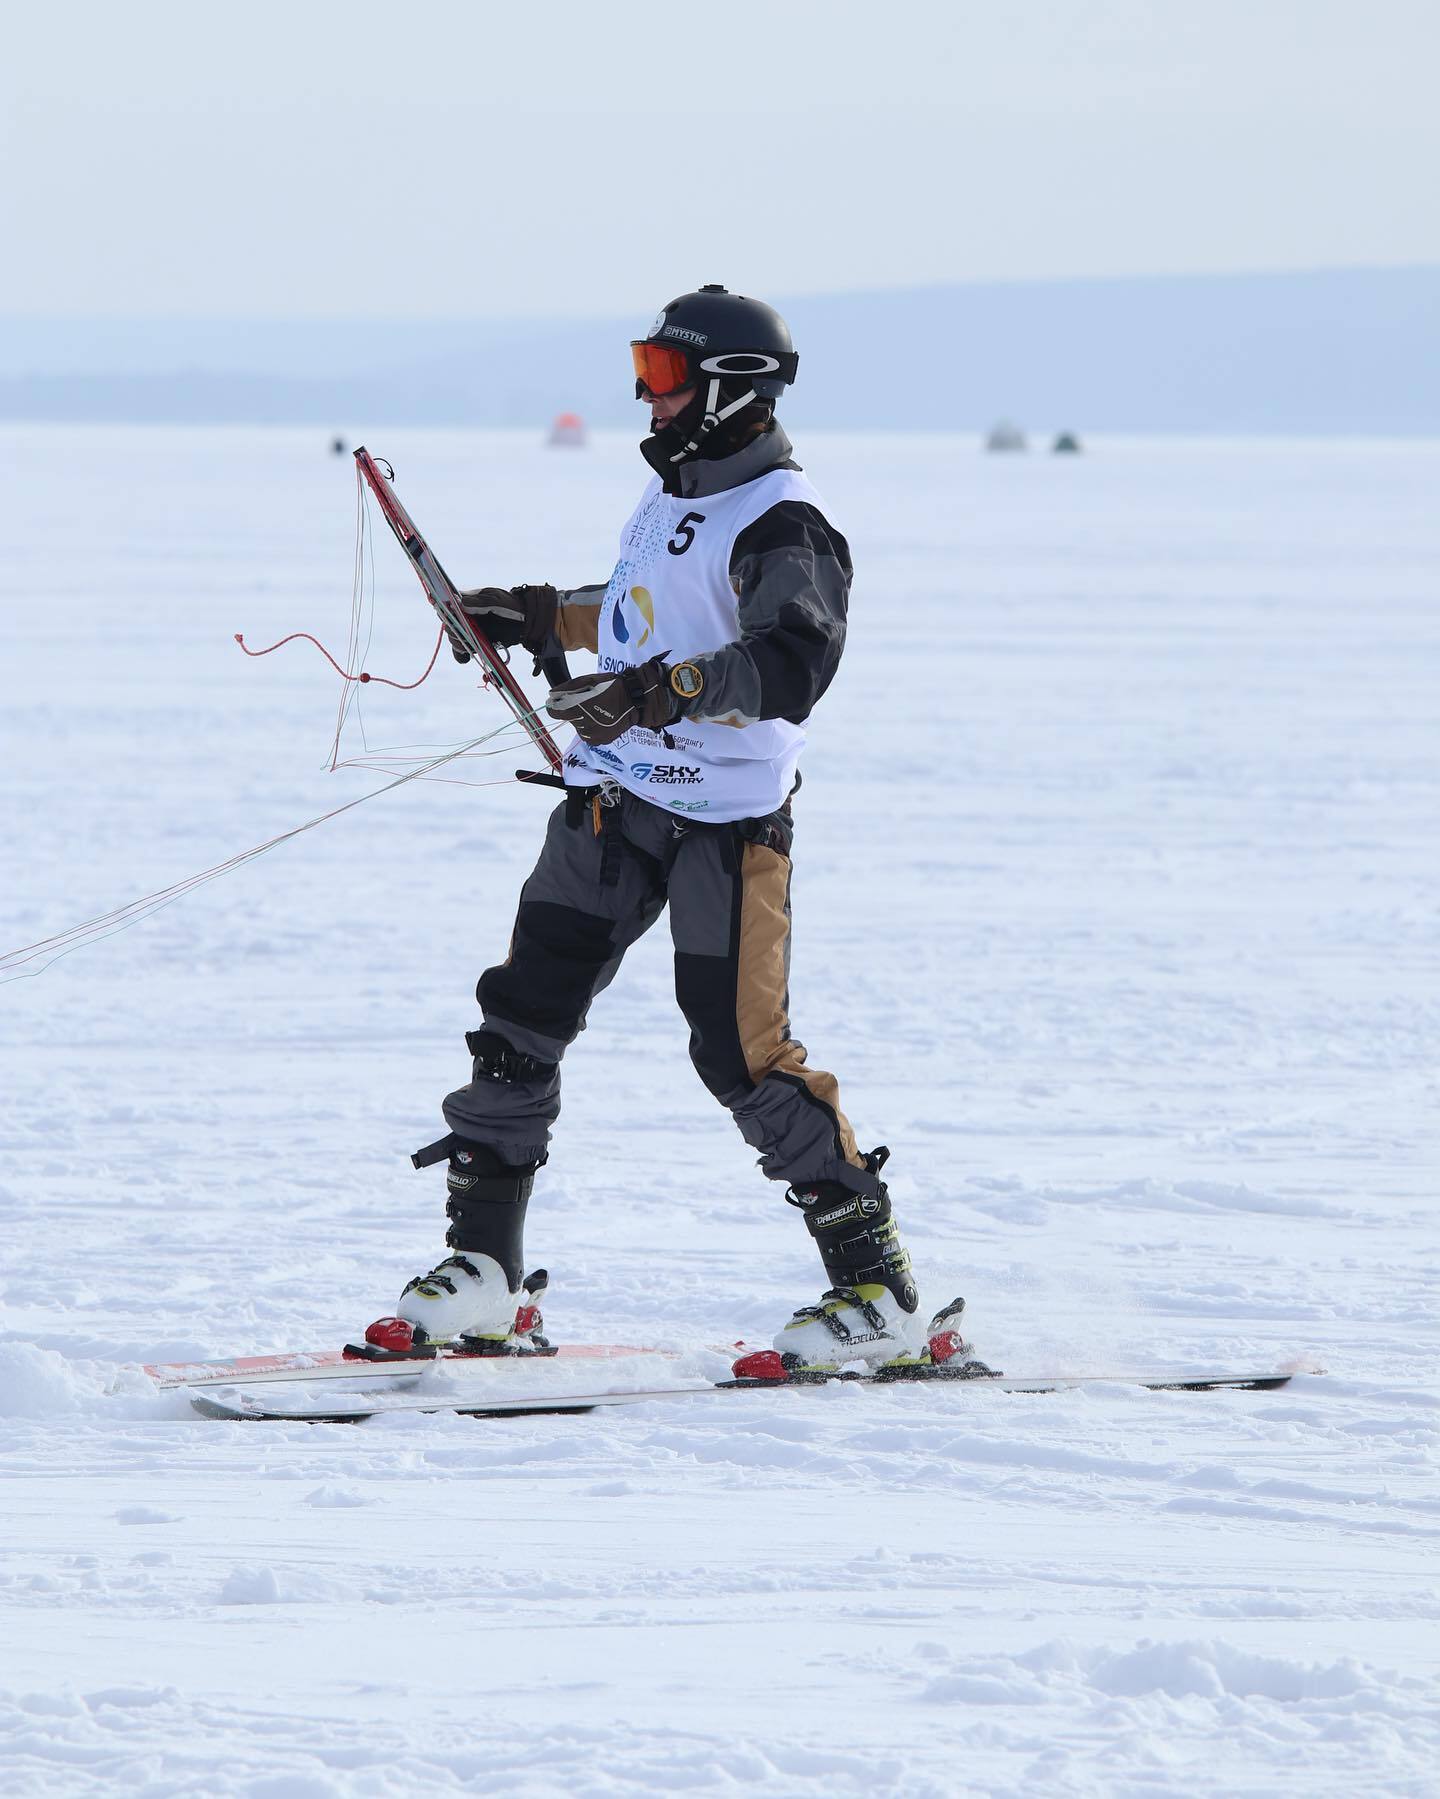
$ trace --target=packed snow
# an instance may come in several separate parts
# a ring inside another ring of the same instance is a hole
[[[1163,1393],[1108,1385],[1030,1396],[931,1386],[695,1395],[570,1418],[394,1414],[363,1425],[218,1424],[150,1385],[137,1363],[336,1345],[363,1328],[439,1250],[443,1178],[408,1166],[465,1070],[474,977],[501,953],[548,802],[507,779],[533,759],[513,733],[281,846],[124,931],[1,988],[0,1789],[18,1795],[750,1792],[888,1795],[1435,1794],[1440,1791],[1440,1415],[1436,1174],[1439,444],[1097,440],[1082,457],[983,457],[972,438],[819,436],[798,448],[853,546],[857,573],[848,657],[814,721],[797,810],[793,1015],[814,1063],[835,1070],[862,1144],[889,1143],[896,1210],[931,1301],[967,1294],[979,1352],[1014,1374],[1324,1366],[1277,1393]],[[252,661],[240,652],[307,629],[344,658],[355,520],[352,464],[315,431],[2,427],[0,953],[182,880],[377,787],[424,755],[503,725],[500,703],[447,657],[415,692],[366,686],[328,774],[340,683],[307,643]],[[529,1259],[552,1270],[546,1322],[556,1339],[667,1346],[678,1381],[770,1331],[822,1283],[806,1234],[688,1067],[663,922],[634,952],[567,1061],[567,1111],[530,1212]],[[561,455],[532,435],[370,432],[444,565],[464,584],[603,580],[644,470],[625,434]],[[365,669],[411,682],[435,642],[420,588],[377,519]]]

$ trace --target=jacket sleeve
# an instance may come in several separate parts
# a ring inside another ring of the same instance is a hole
[[[834,677],[843,650],[852,567],[848,543],[812,504],[782,500],[738,535],[730,557],[730,579],[738,600],[740,635],[734,642],[692,659],[704,677],[703,691],[683,709],[687,717],[735,725],[782,718],[798,724],[808,716]]]
[[[597,651],[598,619],[607,584],[603,582],[570,590],[558,590],[555,623],[551,642],[545,648],[565,652],[573,650]]]

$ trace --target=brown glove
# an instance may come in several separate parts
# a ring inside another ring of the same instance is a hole
[[[497,646],[509,646],[519,643],[538,656],[554,629],[558,600],[556,588],[545,583],[504,589],[490,587],[460,592],[459,599],[467,618]],[[453,654],[459,663],[470,661],[470,652],[456,632],[447,628]]]
[[[657,731],[677,717],[678,701],[669,684],[669,668],[657,657],[638,666],[615,673],[600,672],[559,683],[551,690],[545,707],[554,720],[570,724],[587,743],[609,745],[637,725]]]

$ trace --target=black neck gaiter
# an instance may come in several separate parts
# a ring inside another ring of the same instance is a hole
[[[704,416],[704,400],[700,389],[676,418],[654,431],[639,445],[643,458],[661,478],[666,492],[678,492],[678,469],[692,460],[719,460],[732,455],[768,427],[775,413],[772,400],[754,400],[699,439],[696,450],[674,461],[677,450],[696,436]],[[739,395],[727,393],[722,385],[719,401],[721,409]]]

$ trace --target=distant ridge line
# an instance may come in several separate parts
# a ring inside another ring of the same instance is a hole
[[[786,405],[787,424],[845,429],[976,429],[1000,417],[1085,430],[1440,435],[1440,264],[1385,268],[987,281],[782,299],[801,352],[801,378]],[[579,411],[597,426],[637,424],[623,342],[647,320],[30,320],[6,320],[8,374],[0,376],[0,418],[57,422],[540,426],[557,411]],[[924,343],[942,354],[907,364],[899,351]]]

